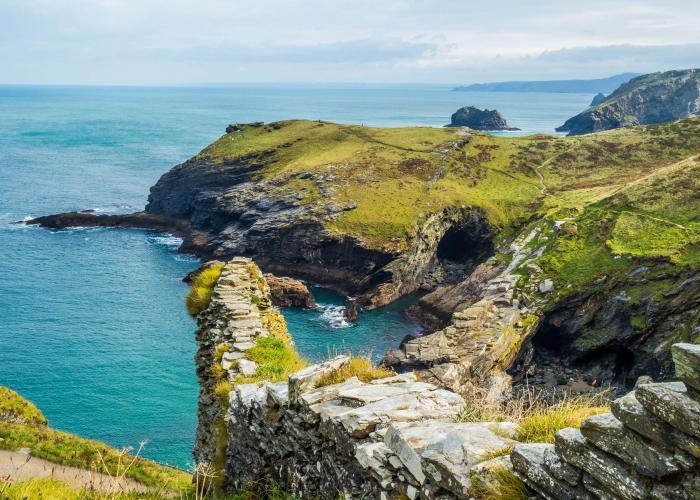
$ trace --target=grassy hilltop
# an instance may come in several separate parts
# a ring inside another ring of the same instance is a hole
[[[577,137],[534,136],[520,137],[499,137],[481,133],[464,134],[460,130],[416,127],[383,129],[308,121],[287,121],[264,125],[245,125],[221,138],[201,152],[198,157],[216,163],[231,163],[241,158],[260,158],[260,167],[254,174],[258,180],[274,181],[275,189],[296,191],[302,205],[331,202],[355,206],[327,224],[334,232],[359,238],[370,246],[402,248],[427,216],[448,207],[470,206],[481,208],[502,237],[510,235],[534,218],[567,216],[581,220],[582,227],[565,248],[557,249],[563,255],[573,252],[581,258],[609,260],[618,254],[666,259],[680,265],[698,264],[698,162],[692,158],[700,152],[700,119],[688,119],[680,122],[612,131]]]

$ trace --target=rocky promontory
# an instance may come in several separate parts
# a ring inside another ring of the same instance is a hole
[[[677,120],[700,114],[700,69],[689,69],[650,74],[637,77],[624,84],[603,100],[594,99],[589,109],[571,118],[556,130],[560,132],[566,132],[570,135],[577,135],[637,125],[655,124]]]
[[[429,324],[431,331],[417,339],[408,339],[386,360],[399,370],[412,370],[435,385],[459,389],[477,385],[493,388],[494,394],[508,392],[509,386],[544,385],[555,390],[612,385],[620,390],[631,387],[639,375],[649,374],[660,380],[673,375],[669,345],[700,336],[700,254],[698,250],[700,119],[690,118],[682,121],[573,138],[540,135],[512,138],[455,128],[419,128],[384,129],[301,120],[236,126],[199,154],[165,173],[153,188],[145,212],[112,216],[76,212],[31,220],[51,228],[97,225],[150,228],[182,235],[184,249],[206,259],[225,261],[238,254],[255,260],[264,272],[322,284],[354,297],[361,308],[380,307],[421,289],[428,292],[411,312]]]
[[[507,122],[499,112],[495,110],[490,110],[486,109],[482,110],[472,106],[466,106],[456,111],[451,117],[450,127],[468,127],[475,130],[489,131],[508,130],[514,131],[519,129],[508,126]]]

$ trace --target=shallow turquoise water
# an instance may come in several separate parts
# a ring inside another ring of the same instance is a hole
[[[0,384],[15,388],[42,408],[53,427],[104,441],[115,446],[137,446],[140,440],[148,440],[145,456],[187,467],[196,423],[197,382],[194,371],[194,324],[181,305],[187,290],[180,278],[199,264],[192,258],[176,254],[177,239],[144,231],[96,229],[53,232],[10,224],[25,217],[90,207],[105,212],[123,212],[143,208],[150,185],[171,166],[188,158],[220,135],[228,123],[301,117],[380,126],[443,125],[456,108],[468,104],[501,109],[512,124],[531,132],[548,132],[588,104],[590,95],[544,94],[469,94],[449,92],[449,87],[260,87],[158,88],[22,87],[0,86],[0,268],[4,285],[0,289]],[[284,311],[300,351],[312,360],[349,349],[378,356],[417,328],[400,314],[404,303],[364,314],[357,326],[339,325],[341,297],[316,289],[321,307],[318,311]]]

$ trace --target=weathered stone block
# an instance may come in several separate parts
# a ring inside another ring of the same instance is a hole
[[[672,353],[676,374],[687,386],[691,387],[697,391],[700,391],[700,345],[685,343],[677,343],[672,346]]]
[[[691,398],[684,392],[677,390],[679,385],[659,384],[646,384],[637,388],[636,397],[645,409],[682,432],[700,439],[700,402]]]
[[[555,450],[570,464],[585,471],[616,495],[626,500],[637,499],[641,500],[647,498],[649,491],[649,482],[641,478],[625,464],[613,456],[589,446],[579,429],[567,428],[556,433]]]
[[[637,399],[633,391],[614,401],[611,405],[612,413],[627,427],[655,442],[667,447],[676,447],[687,452],[695,457],[700,459],[700,440],[681,432],[662,420],[647,411]]]
[[[640,473],[651,477],[658,478],[674,474],[687,468],[687,464],[678,461],[673,454],[656,447],[641,436],[626,429],[622,422],[617,419],[612,413],[607,413],[589,417],[582,423],[580,431],[585,438],[591,443],[602,450],[616,456],[632,466]]]
[[[523,479],[527,485],[548,500],[561,500],[592,499],[593,497],[582,489],[558,480],[550,473],[545,464],[545,453],[553,450],[554,445],[539,443],[516,445],[511,454],[512,467]]]
[[[296,404],[299,395],[305,391],[313,388],[323,375],[331,372],[341,367],[349,362],[349,356],[341,355],[320,364],[310,366],[294,374],[289,377],[289,398],[290,404]]]

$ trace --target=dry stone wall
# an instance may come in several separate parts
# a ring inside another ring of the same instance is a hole
[[[256,364],[246,358],[246,351],[255,346],[257,337],[269,335],[270,316],[280,313],[271,308],[269,289],[258,268],[249,258],[234,258],[224,266],[219,279],[212,292],[211,301],[207,309],[197,316],[198,329],[196,335],[198,350],[195,360],[200,386],[198,409],[198,425],[193,453],[196,463],[204,466],[215,464],[218,454],[224,453],[220,446],[225,434],[225,418],[227,395],[227,383],[232,383],[239,374],[256,375]]]
[[[546,499],[700,499],[700,346],[691,344],[675,344],[672,349],[677,375],[683,382],[639,384],[634,391],[612,402],[612,412],[594,416],[583,422],[580,429],[569,428],[561,430],[556,436],[555,444],[520,444],[515,447],[511,456],[514,469],[530,488]]]
[[[473,475],[491,464],[503,464],[509,457],[488,459],[516,443],[511,439],[516,427],[510,423],[456,423],[455,418],[465,404],[461,396],[418,380],[410,373],[364,383],[354,377],[335,385],[315,387],[320,376],[350,361],[346,356],[339,356],[327,362],[309,367],[293,375],[288,382],[240,385],[232,392],[228,416],[228,442],[226,476],[230,486],[236,491],[261,478],[271,479],[302,498],[337,498],[341,493],[347,498],[468,498],[472,489]]]

